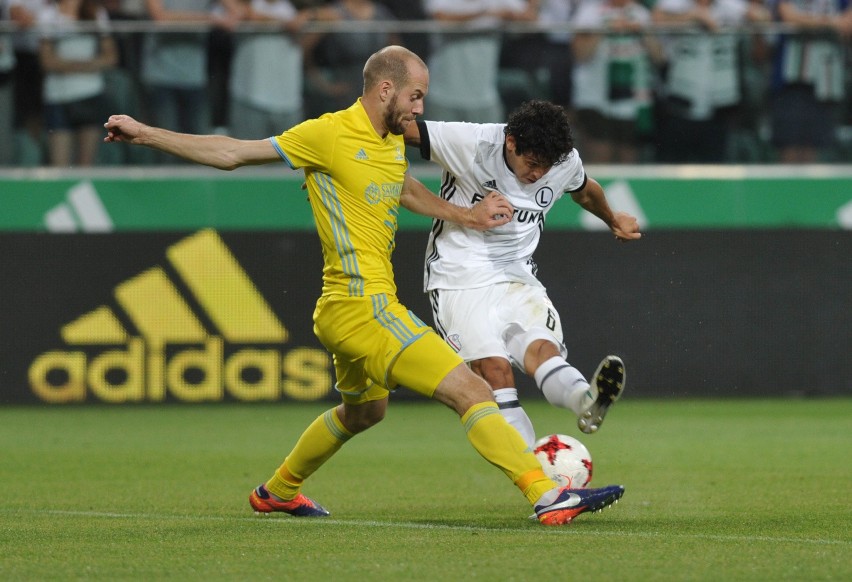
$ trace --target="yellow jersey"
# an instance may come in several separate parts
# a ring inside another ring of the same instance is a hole
[[[402,136],[390,134],[383,138],[376,133],[359,98],[350,108],[306,121],[270,139],[280,155],[292,169],[304,168],[309,199],[323,251],[323,295],[342,295],[360,297],[382,293],[395,295],[396,289],[391,260],[397,228],[400,197],[408,165]]]

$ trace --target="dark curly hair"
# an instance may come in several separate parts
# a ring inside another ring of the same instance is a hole
[[[520,155],[530,155],[543,165],[552,166],[563,162],[572,154],[574,147],[573,137],[567,114],[563,107],[547,101],[539,100],[531,100],[524,103],[512,112],[504,129],[504,134],[514,136],[516,144],[516,152]]]

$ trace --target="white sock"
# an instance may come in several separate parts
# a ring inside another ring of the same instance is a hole
[[[558,487],[547,491],[535,502],[534,506],[548,505],[552,504],[556,499],[559,493],[561,493],[561,488]]]
[[[528,416],[518,400],[518,393],[516,388],[500,388],[493,392],[501,414],[507,421],[512,426],[518,431],[531,450],[535,442],[535,434],[533,426]]]
[[[534,375],[536,383],[548,402],[555,406],[570,409],[579,416],[591,403],[594,399],[588,382],[580,372],[560,357],[554,356],[540,365]]]

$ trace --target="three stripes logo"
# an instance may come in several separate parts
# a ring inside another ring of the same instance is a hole
[[[48,231],[58,233],[75,232],[81,230],[87,232],[111,232],[113,228],[113,223],[94,186],[90,181],[83,181],[70,188],[66,194],[66,201],[50,209],[44,216],[44,222]]]
[[[205,229],[168,247],[166,257],[176,282],[163,266],[155,266],[119,284],[114,290],[115,307],[101,305],[61,327],[60,334],[68,349],[44,352],[33,361],[28,372],[31,389],[43,402],[81,402],[89,395],[106,402],[162,401],[170,398],[187,402],[220,401],[227,395],[238,400],[277,400],[284,396],[300,400],[316,400],[331,390],[330,362],[326,351],[305,346],[283,350],[289,334],[217,233]]]

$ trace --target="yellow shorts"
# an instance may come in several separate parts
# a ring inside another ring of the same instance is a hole
[[[398,301],[394,295],[379,294],[365,297],[324,296],[319,299],[314,314],[314,332],[333,357],[337,381],[336,387],[345,402],[358,403],[385,398],[391,389],[401,385],[431,398],[437,386],[449,372],[463,361],[434,331]]]

